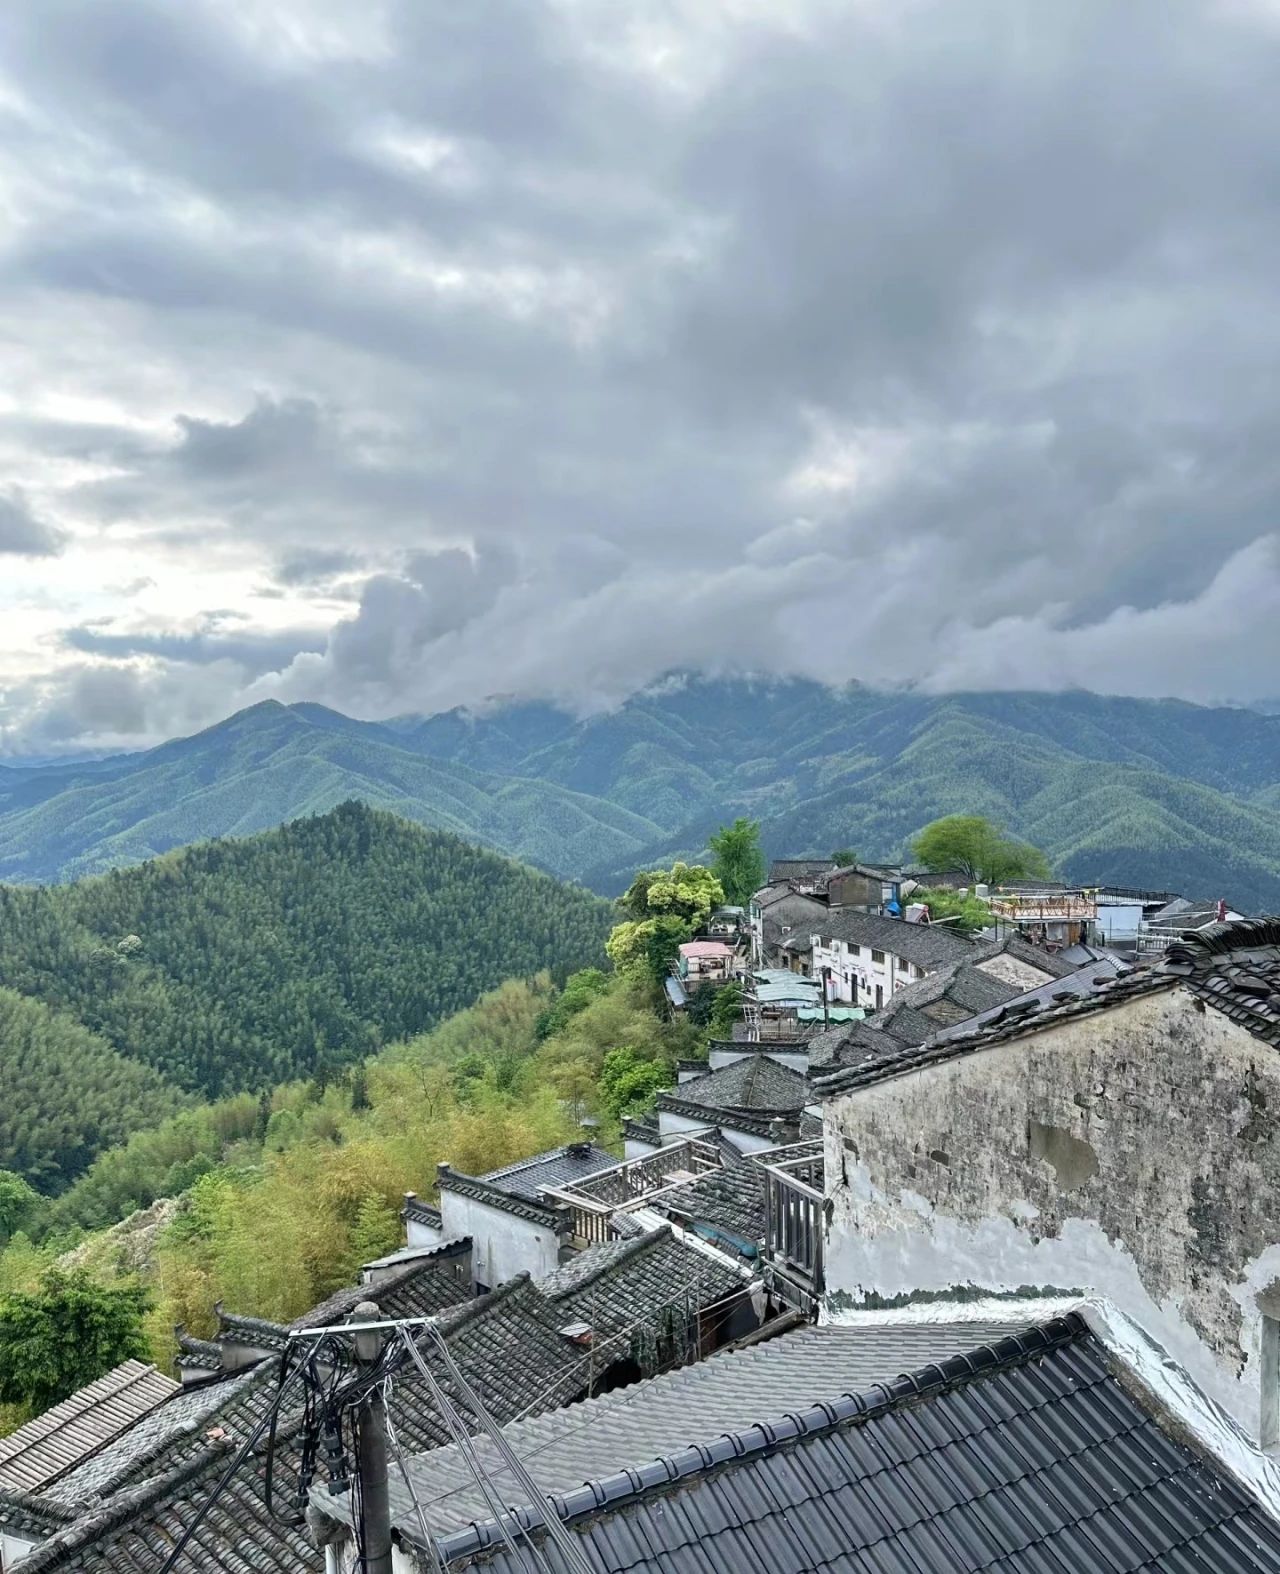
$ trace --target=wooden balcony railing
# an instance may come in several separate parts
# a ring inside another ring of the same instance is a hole
[[[823,1162],[822,1143],[818,1140],[767,1150],[754,1156],[762,1171],[765,1196],[765,1257],[784,1278],[812,1297],[822,1292],[824,1267]]]

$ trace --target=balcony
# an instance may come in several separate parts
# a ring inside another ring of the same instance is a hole
[[[719,1148],[693,1136],[662,1147],[658,1152],[601,1171],[564,1188],[544,1188],[543,1194],[549,1201],[567,1207],[572,1219],[572,1245],[580,1248],[612,1240],[611,1215],[642,1206],[648,1198],[675,1185],[721,1166]]]
[[[807,1312],[822,1291],[824,1263],[824,1173],[822,1140],[815,1139],[765,1151],[753,1156],[762,1171],[765,1200],[765,1253],[783,1297]]]

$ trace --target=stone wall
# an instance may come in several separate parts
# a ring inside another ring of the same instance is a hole
[[[1280,1281],[1280,1054],[1179,988],[1154,994],[830,1100],[824,1111],[829,1218],[827,1293],[832,1305],[878,1305],[949,1293],[1092,1292],[1108,1298],[1141,1324],[1256,1436],[1266,1401],[1259,1379],[1266,1336],[1259,1296],[1270,1313]]]

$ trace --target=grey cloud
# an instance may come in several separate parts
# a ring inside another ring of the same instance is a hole
[[[302,547],[284,553],[277,562],[274,577],[281,584],[291,586],[309,585],[328,582],[338,575],[354,572],[361,567],[363,559],[357,554],[348,550]]]
[[[61,551],[65,543],[65,533],[38,518],[21,489],[10,488],[0,492],[0,553],[34,557],[52,556]]]
[[[118,633],[84,624],[64,631],[62,638],[67,647],[86,654],[116,659],[144,656],[167,662],[207,666],[219,662],[235,663],[250,678],[286,668],[300,653],[323,651],[326,642],[324,635],[313,631],[293,630],[268,633],[250,631],[223,633],[213,627],[193,633]]]
[[[178,23],[160,0],[9,0],[0,56],[29,106],[10,143],[44,186],[2,269],[14,338],[65,304],[94,324],[96,364],[122,368],[201,365],[169,410],[169,441],[41,417],[20,438],[49,459],[101,456],[113,473],[63,486],[69,507],[173,550],[212,535],[257,554],[261,592],[333,593],[337,576],[362,574],[357,607],[283,666],[253,666],[242,649],[254,629],[94,652],[226,677],[225,706],[266,691],[383,711],[476,700],[512,688],[580,700],[619,694],[672,666],[742,667],[938,686],[1067,684],[1240,699],[1268,692],[1258,600],[1278,589],[1273,539],[1280,521],[1273,256],[1280,237],[1280,28],[1217,0],[1095,0],[1049,8],[1007,0],[912,0],[900,6],[809,0],[759,7],[637,0],[623,28],[609,4],[514,0],[464,6],[393,0],[369,14],[297,0],[298,40],[364,30],[351,48],[267,49],[213,0],[193,0]]]

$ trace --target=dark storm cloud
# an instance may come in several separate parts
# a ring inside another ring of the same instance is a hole
[[[18,329],[51,356],[71,354],[43,323],[84,311],[101,377],[129,405],[131,365],[174,368],[175,397],[144,436],[53,416],[26,424],[33,453],[101,461],[101,471],[53,484],[87,520],[173,551],[215,539],[259,554],[261,592],[360,595],[324,641],[240,630],[148,637],[78,628],[69,639],[83,654],[231,674],[222,707],[268,692],[390,712],[519,690],[603,703],[673,666],[700,664],[947,687],[1084,684],[1104,689],[1246,699],[1273,691],[1280,589],[1279,322],[1272,303],[1280,226],[1280,19],[1259,0],[1090,0],[1050,7],[1027,0],[776,0],[776,4],[505,0],[461,6],[398,0],[365,9],[319,0],[171,7],[156,0],[9,0],[0,39],[14,106],[1,107],[31,215],[0,262]]]

